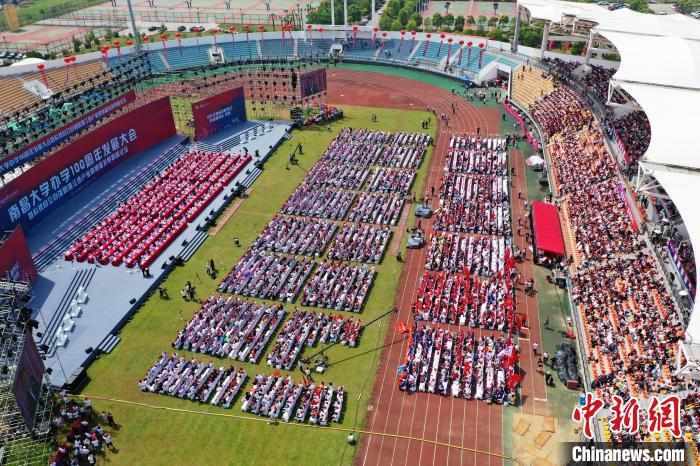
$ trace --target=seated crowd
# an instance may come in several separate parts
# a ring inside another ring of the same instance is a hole
[[[297,254],[319,257],[323,254],[337,228],[336,224],[330,221],[286,216],[278,214],[268,223],[250,248],[265,250],[278,253]]]
[[[219,286],[218,290],[262,299],[272,299],[280,301],[293,302],[314,266],[314,260],[304,257],[286,256],[249,249],[223,280]]]
[[[506,235],[510,233],[510,208],[508,198],[508,182],[506,178],[483,175],[467,175],[449,172],[443,177],[440,189],[440,208],[436,210],[435,229],[444,231],[457,232],[468,232],[485,234]]]
[[[415,176],[415,170],[408,170],[388,168],[379,168],[373,173],[368,186],[368,190],[373,192],[392,193],[400,194],[406,196],[409,192]]]
[[[431,236],[430,247],[426,260],[425,268],[428,270],[461,273],[468,275],[493,276],[504,273],[505,268],[506,250],[510,251],[510,240],[503,237],[486,237],[462,236],[458,234],[436,233]]]
[[[566,86],[558,86],[555,91],[542,97],[534,104],[530,108],[530,114],[539,124],[546,136],[550,137],[568,128],[581,130],[590,125],[593,121],[593,115],[586,107],[575,92]]]
[[[251,157],[199,151],[192,151],[177,160],[138,192],[125,201],[116,211],[106,217],[71,246],[64,256],[66,260],[71,261],[118,265],[148,267],[178,235],[184,231],[188,222],[192,222],[250,161]]]
[[[645,252],[639,251],[633,257],[623,256],[606,260],[598,264],[579,268],[572,276],[572,302],[577,305],[584,319],[590,366],[594,377],[593,386],[608,401],[613,394],[628,399],[631,395],[644,398],[660,392],[673,392],[678,382],[670,375],[675,362],[677,342],[684,338],[683,325],[665,288],[662,276],[657,269],[655,260]]]
[[[326,188],[317,188],[304,184],[300,184],[294,192],[287,200],[283,206],[281,212],[288,215],[316,217],[327,219],[342,220],[353,203],[356,196],[353,192]]]
[[[184,350],[256,363],[274,332],[284,319],[285,311],[281,305],[268,306],[239,298],[217,296],[211,295],[192,318],[178,334],[171,345],[177,350]]]
[[[472,333],[463,331],[451,333],[445,329],[435,329],[414,324],[404,365],[399,368],[399,386],[402,391],[436,393],[441,395],[461,398],[483,400],[507,405],[516,403],[517,386],[521,377],[516,372],[516,366],[519,356],[517,347],[504,337],[486,336],[478,338]]]
[[[193,358],[188,360],[185,356],[180,356],[176,353],[170,354],[164,352],[143,379],[139,381],[139,388],[142,390],[205,403],[209,402],[213,405],[229,408],[233,400],[247,377],[246,370],[221,367],[217,369],[212,362],[208,363],[198,361]]]
[[[397,132],[392,134],[388,145],[380,153],[377,164],[383,166],[417,170],[421,164],[426,151],[427,146],[431,143],[431,137],[423,133],[417,133]]]
[[[390,139],[391,133],[361,129],[343,128],[340,133],[331,143],[321,158],[322,162],[334,162],[337,164],[347,164],[361,166],[367,166],[375,165],[380,154],[387,143]]]
[[[346,223],[341,230],[335,237],[328,253],[328,258],[343,261],[350,261],[370,263],[376,264],[380,262],[391,236],[391,229],[387,226],[377,226],[360,224]]]
[[[292,420],[303,423],[307,420],[313,425],[327,426],[332,422],[339,422],[343,409],[345,398],[345,393],[342,386],[334,387],[332,383],[325,385],[323,381],[317,385],[312,383],[300,382],[296,384],[290,376],[282,376],[278,374],[267,376],[259,374],[254,378],[252,386],[245,395],[241,410],[274,420],[281,418],[285,422]]]
[[[353,347],[357,344],[357,340],[361,326],[360,319],[356,320],[351,317],[346,319],[341,315],[295,311],[292,316],[288,319],[278,337],[274,346],[267,356],[267,364],[277,369],[291,370],[299,355],[305,347],[315,346],[318,341],[322,343],[341,343]]]
[[[440,272],[436,273],[424,272],[419,281],[416,300],[411,307],[412,312],[416,320],[455,324],[494,329],[504,331],[508,329],[513,316],[511,311],[506,309],[504,304],[509,296],[512,301],[513,285],[510,279],[500,278],[490,279],[473,277],[466,275]]]
[[[607,102],[609,82],[616,71],[616,69],[589,64],[590,71],[583,71],[574,76],[574,71],[583,64],[579,62],[575,62],[565,61],[558,58],[545,58],[544,61],[555,69],[561,79],[580,81],[586,88],[592,91],[599,101],[603,102]]]
[[[479,138],[453,135],[450,140],[450,150],[448,153],[446,163],[446,170],[451,172],[503,176],[507,176],[507,156],[505,146],[505,139]]]
[[[348,217],[349,222],[357,222],[390,225],[395,226],[401,213],[404,203],[404,198],[398,194],[386,194],[366,192],[362,192]]]
[[[316,163],[307,174],[303,182],[305,185],[331,188],[353,190],[358,190],[362,187],[370,172],[369,168],[346,164],[340,164],[333,162],[325,162],[321,161]]]
[[[608,133],[611,134],[610,127],[614,129],[632,162],[638,161],[645,153],[650,143],[651,135],[650,124],[646,114],[642,111],[634,111],[618,118],[613,118],[608,120],[607,125]]]
[[[323,261],[318,266],[314,274],[304,290],[300,303],[305,306],[322,307],[339,311],[360,312],[373,281],[375,273],[375,269],[366,265],[347,265],[337,262]]]

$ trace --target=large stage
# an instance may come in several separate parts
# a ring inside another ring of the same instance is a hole
[[[55,210],[31,230],[26,237],[39,274],[32,286],[33,299],[29,305],[34,311],[39,327],[36,333],[38,345],[47,345],[45,366],[51,369],[51,383],[59,387],[71,379],[71,375],[102,352],[109,352],[120,340],[115,334],[136,310],[144,297],[154,289],[173,264],[173,258],[188,259],[209,234],[203,228],[209,216],[228,206],[237,183],[249,188],[261,171],[254,164],[268,158],[287,133],[289,124],[281,122],[276,123],[248,121],[196,143],[191,143],[179,136],[170,138],[115,167]],[[244,146],[254,158],[243,169],[185,230],[164,251],[150,266],[151,276],[146,279],[137,267],[117,266],[65,261],[63,254],[85,231],[86,227],[95,223],[115,209],[119,202],[126,199],[154,176],[156,172],[166,167],[190,148],[196,147],[205,150],[214,150],[220,147],[232,153],[244,153]],[[79,290],[84,290],[85,299],[63,346],[57,345],[57,329],[63,325],[65,316],[71,314],[71,302],[77,297]],[[179,298],[179,290],[168,290],[172,298]]]

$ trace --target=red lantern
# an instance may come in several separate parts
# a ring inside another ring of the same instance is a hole
[[[468,63],[467,61],[468,65],[471,59],[472,49],[473,42],[472,41],[468,41],[467,43],[468,49]]]
[[[426,53],[429,45],[430,39],[433,36],[429,33],[427,34],[426,35],[426,39],[425,46],[423,51],[423,55],[424,57]]]
[[[163,48],[166,49],[167,47],[166,42],[168,37],[167,34],[164,33],[160,35],[161,42],[162,40]]]
[[[377,33],[379,30],[378,26],[377,28],[376,26],[374,29],[373,27],[373,32],[372,39],[370,47],[371,48],[373,47],[375,42]]]
[[[77,70],[77,60],[76,56],[71,56],[70,58],[74,68],[75,69]]]
[[[212,29],[212,34],[214,37],[214,42],[215,48],[218,48],[217,40],[217,36],[219,32],[219,30],[217,29]]]
[[[133,45],[133,41],[129,40],[127,40],[126,44],[128,45],[126,46],[131,46]]]
[[[453,40],[453,38],[448,38],[448,63],[449,61],[449,57],[451,57],[451,48]]]
[[[356,43],[357,36],[359,28],[359,26],[355,25],[353,27],[353,48],[355,47]]]
[[[324,39],[323,34],[324,28],[319,26],[318,31],[320,34],[321,40],[323,40]]]
[[[38,64],[37,67],[40,71],[45,85],[48,89],[48,82],[45,73],[44,68],[45,70],[45,65],[43,64]]]
[[[404,39],[405,34],[406,32],[405,30],[401,30],[400,33],[401,34],[400,43],[398,50],[399,53],[401,50]]]
[[[382,38],[383,38],[381,42],[381,48],[382,52],[384,50],[386,38],[388,34],[385,30],[383,33],[382,31]]]
[[[236,27],[234,26],[230,26],[229,29],[230,32],[232,37],[232,47],[235,42],[235,37]]]
[[[121,61],[121,55],[120,48],[121,42],[119,41],[114,41],[113,44],[117,49],[118,51],[118,56],[120,63]]]
[[[484,43],[479,43],[479,47],[480,51],[479,56],[479,68],[481,68],[482,64],[484,49]]]
[[[249,36],[250,26],[251,25],[247,24],[243,26],[246,33],[246,42],[250,41],[249,40]]]
[[[439,56],[441,51],[441,47],[442,47],[445,36],[444,32],[443,34],[440,35],[440,42],[438,50],[436,56]]]
[[[460,39],[459,44],[460,46],[458,63],[460,66],[462,62],[462,57],[464,41]]]
[[[146,46],[146,50],[147,52],[149,51],[149,47],[148,44],[150,41],[150,37],[146,36],[145,35],[142,39]]]
[[[411,48],[411,53],[413,50],[415,40],[416,32],[417,31],[413,30],[411,32],[412,37]]]

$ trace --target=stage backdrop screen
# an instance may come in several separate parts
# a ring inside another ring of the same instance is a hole
[[[44,368],[43,362],[30,331],[28,332],[23,346],[22,353],[17,366],[13,388],[13,392],[18,407],[24,419],[28,429],[33,429],[35,420],[35,416],[41,391]]]
[[[38,275],[25,237],[21,227],[17,226],[6,238],[0,245],[0,279],[8,279],[14,281],[22,281],[31,282]]]
[[[0,228],[9,229],[20,223],[27,232],[50,212],[97,178],[124,160],[174,135],[176,131],[170,104],[169,97],[164,97],[123,115],[89,133],[35,165],[22,175],[13,180],[0,190]]]
[[[192,110],[195,129],[195,139],[200,140],[222,130],[240,123],[246,121],[245,97],[243,86],[232,89],[197,102],[192,103]]]
[[[129,92],[108,102],[68,124],[41,138],[17,152],[0,160],[0,173],[5,173],[27,162],[37,158],[50,150],[54,147],[85,128],[115,111],[134,101],[135,101],[135,91],[129,91]]]
[[[301,75],[300,79],[301,97],[303,98],[323,92],[327,91],[326,68],[321,68]]]

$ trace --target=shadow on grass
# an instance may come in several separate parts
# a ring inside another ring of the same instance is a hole
[[[392,346],[397,343],[401,342],[406,338],[398,338],[391,342],[368,350],[361,353],[358,353],[330,364],[329,366],[336,366],[342,363],[364,355],[372,353],[375,351],[380,350],[384,348]]]

